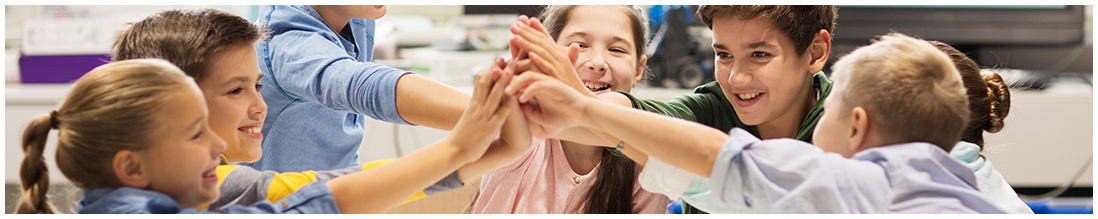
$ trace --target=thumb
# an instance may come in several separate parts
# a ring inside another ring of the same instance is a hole
[[[510,60],[518,60],[522,57],[519,57],[519,54],[521,54],[521,50],[518,44],[513,40],[509,40],[509,49],[512,56],[512,59]]]
[[[569,46],[568,55],[570,62],[574,64],[577,61],[578,57],[578,46],[577,44],[573,44]]]

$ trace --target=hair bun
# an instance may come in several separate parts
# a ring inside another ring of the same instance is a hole
[[[989,113],[989,117],[983,129],[990,133],[995,133],[1000,131],[1004,125],[1004,118],[1008,115],[1010,106],[1010,92],[1006,83],[1000,75],[990,70],[985,70],[980,72],[987,84],[988,96],[989,104],[990,108]]]

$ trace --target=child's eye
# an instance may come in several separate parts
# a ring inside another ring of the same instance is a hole
[[[574,42],[573,44],[577,44],[579,47],[580,48],[588,48],[588,46],[586,44],[578,42]]]
[[[197,133],[190,139],[192,140],[196,140],[200,138],[203,133],[203,130],[201,129],[199,129],[198,133]]]
[[[256,84],[256,86],[255,86],[257,91],[258,91],[264,86],[260,84]]]
[[[728,58],[732,58],[730,54],[726,52],[717,52],[716,55],[718,58],[723,59]]]
[[[231,90],[228,94],[232,95],[239,94],[241,93],[243,89],[241,88],[236,88],[232,90]]]
[[[614,48],[610,49],[610,51],[620,53],[627,54],[627,52],[623,49],[617,48]]]
[[[769,57],[770,55],[769,53],[765,52],[756,51],[751,53],[751,57],[761,58],[764,57]]]

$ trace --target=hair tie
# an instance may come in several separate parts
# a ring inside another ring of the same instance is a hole
[[[50,128],[53,129],[59,129],[59,122],[57,118],[57,112],[56,110],[52,110],[50,113]]]

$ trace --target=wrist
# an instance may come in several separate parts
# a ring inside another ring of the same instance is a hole
[[[474,150],[468,145],[464,145],[459,141],[455,141],[453,133],[443,139],[443,144],[439,146],[444,146],[443,148],[437,149],[443,151],[443,153],[449,155],[451,161],[449,163],[453,165],[464,165],[472,162],[479,158],[480,154],[476,154]]]
[[[594,118],[593,114],[596,114],[599,107],[602,102],[595,98],[580,98],[580,112],[581,112],[578,126],[586,128],[593,128],[595,120],[591,118]]]

